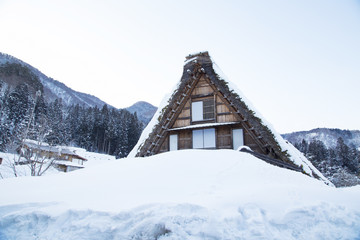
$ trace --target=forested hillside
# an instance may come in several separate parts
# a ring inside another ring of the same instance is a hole
[[[354,131],[335,129],[321,129],[316,129],[308,131],[289,133],[282,136],[289,141],[305,155],[321,173],[337,186],[339,187],[346,186],[351,186],[360,184],[360,180],[359,176],[360,172],[360,155],[358,141],[359,143],[359,131]]]
[[[106,153],[120,157],[125,157],[137,142],[143,128],[143,124],[138,119],[136,114],[132,114],[126,110],[110,108],[105,104],[102,108],[94,107],[86,107],[78,105],[72,106],[66,106],[62,104],[62,100],[58,99],[52,102],[48,102],[44,100],[43,89],[40,82],[35,75],[30,74],[31,81],[27,82],[22,79],[16,87],[12,89],[0,79],[0,151],[7,152],[14,152],[22,140],[26,138],[43,141],[53,145],[70,145],[84,148],[89,151]],[[39,87],[34,90],[33,83],[40,83]]]

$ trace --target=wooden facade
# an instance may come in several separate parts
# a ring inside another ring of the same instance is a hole
[[[223,94],[216,89],[216,87],[211,84],[210,79],[207,79],[204,74],[197,81],[189,95],[187,97],[186,102],[178,112],[173,124],[169,128],[159,149],[159,152],[163,152],[170,151],[170,135],[176,135],[177,140],[176,150],[190,149],[194,148],[193,137],[193,131],[201,129],[215,129],[215,145],[207,148],[212,149],[234,149],[233,132],[234,129],[243,129],[242,142],[247,146],[258,152],[264,153],[248,132],[243,126],[243,119],[236,113],[236,109],[224,98]],[[207,109],[209,117],[204,119],[195,121],[193,118],[194,110],[191,103],[203,101],[206,101],[210,107]]]

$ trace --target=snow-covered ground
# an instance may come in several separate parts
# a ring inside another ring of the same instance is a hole
[[[43,240],[72,239],[239,239],[360,239],[360,186],[348,188],[335,188],[300,173],[272,166],[248,154],[231,150],[185,150],[161,154],[146,158],[130,158],[112,161],[68,173],[48,175],[41,177],[31,177],[11,178],[0,180],[0,239],[39,239]]]
[[[80,148],[72,147],[65,147],[69,150],[72,151],[78,155],[88,160],[89,161],[84,161],[84,166],[85,168],[99,165],[100,164],[108,163],[108,161],[112,161],[116,160],[115,156],[99,153],[89,152],[84,149]]]

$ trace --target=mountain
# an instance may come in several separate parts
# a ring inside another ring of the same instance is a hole
[[[327,148],[335,148],[339,137],[343,138],[345,144],[349,145],[353,145],[357,148],[360,148],[360,130],[346,130],[336,129],[322,128],[313,129],[308,131],[302,131],[284,134],[281,135],[287,140],[293,144],[297,144],[301,143],[303,139],[307,142],[311,142],[313,140],[319,140],[323,142]]]
[[[131,106],[125,109],[132,113],[137,113],[138,119],[145,123],[145,125],[150,121],[157,109],[156,107],[149,103],[144,101],[141,101],[137,102]]]
[[[30,88],[30,91],[33,92],[41,89],[44,93],[44,97],[47,102],[51,102],[58,98],[62,99],[63,104],[69,106],[78,104],[82,106],[89,107],[94,107],[96,106],[100,108],[107,103],[92,95],[76,91],[68,87],[64,84],[47,76],[34,67],[14,57],[4,53],[0,53],[0,66],[4,70],[2,74],[0,72],[0,80],[1,80],[10,86],[10,88],[15,88],[16,85],[21,82],[25,82]],[[39,87],[39,81],[43,85]]]

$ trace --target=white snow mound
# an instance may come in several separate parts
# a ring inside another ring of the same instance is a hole
[[[25,177],[0,180],[0,239],[166,239],[360,239],[360,186],[337,189],[326,185],[320,181],[300,173],[273,166],[258,159],[249,154],[232,150],[185,150],[160,154],[145,158],[130,158],[112,161],[90,168],[62,174],[50,175],[42,177]]]

